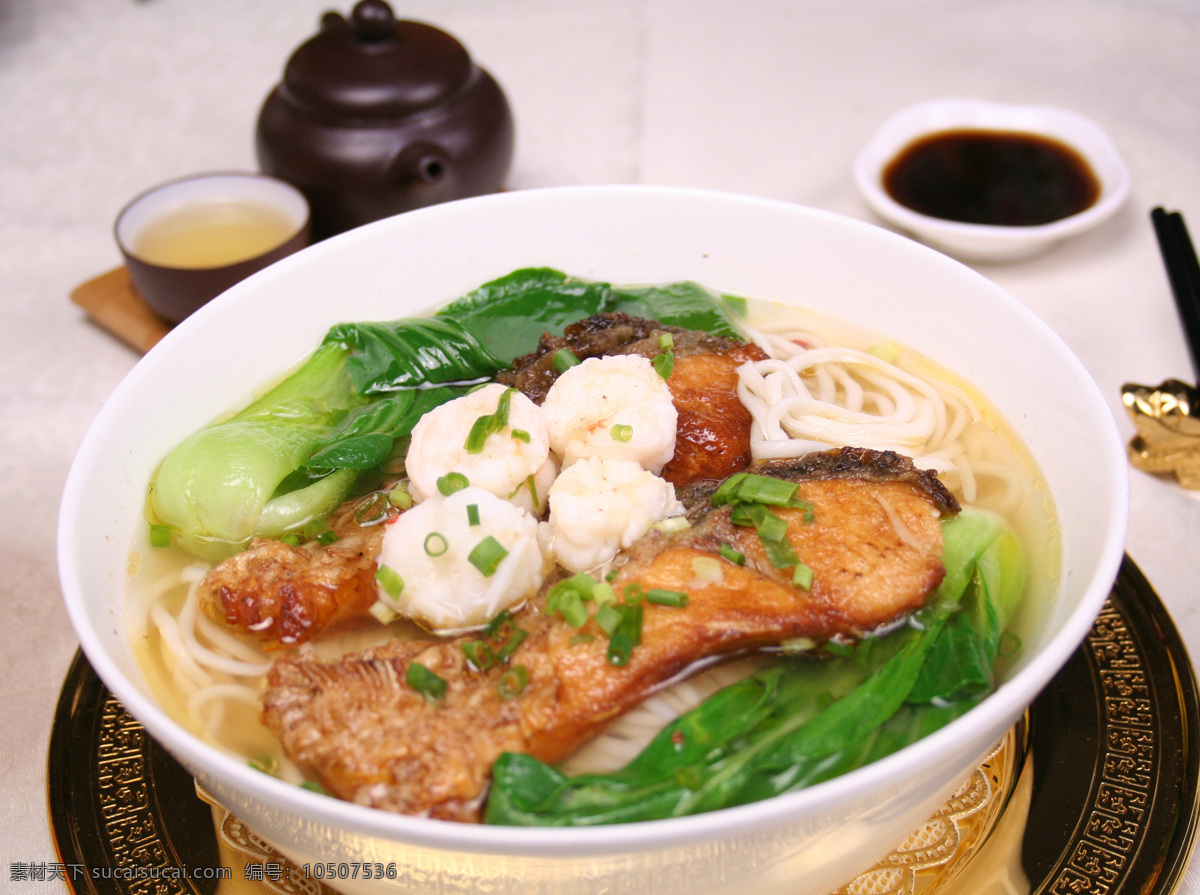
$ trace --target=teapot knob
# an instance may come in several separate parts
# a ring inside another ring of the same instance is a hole
[[[392,34],[395,30],[396,22],[392,9],[385,0],[361,0],[353,9],[351,15],[351,24],[356,35],[361,39],[367,41],[379,40]]]

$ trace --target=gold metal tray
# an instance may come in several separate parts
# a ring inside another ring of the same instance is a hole
[[[1108,600],[1084,643],[995,751],[940,810],[877,865],[838,891],[847,895],[953,895],[985,891],[1015,895],[1170,895],[1177,888],[1194,847],[1200,803],[1200,712],[1195,677],[1184,646],[1158,596],[1128,556]],[[79,654],[64,683],[50,741],[48,805],[60,863],[49,869],[75,893],[160,893],[246,895],[329,892],[318,879],[307,878],[218,805],[206,802],[189,775],[126,712]]]

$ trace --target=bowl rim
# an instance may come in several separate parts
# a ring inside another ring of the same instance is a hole
[[[995,284],[951,258],[870,223],[785,201],[696,188],[635,185],[593,185],[544,188],[470,198],[420,209],[343,233],[283,260],[237,285],[168,334],[129,374],[105,402],[87,432],[69,472],[60,505],[58,548],[60,576],[68,612],[83,650],[99,677],[150,733],[190,766],[213,767],[243,791],[260,792],[274,808],[304,816],[314,813],[350,831],[402,841],[413,846],[496,855],[536,855],[546,857],[645,852],[727,835],[732,826],[741,834],[779,826],[798,816],[800,807],[818,810],[852,795],[883,785],[910,761],[908,748],[851,772],[808,788],[757,802],[686,817],[584,828],[541,828],[531,844],[528,828],[460,824],[394,814],[318,795],[263,774],[193,736],[122,673],[87,620],[78,583],[74,515],[89,477],[99,474],[97,449],[119,418],[121,397],[151,376],[176,341],[216,313],[234,295],[282,271],[338,251],[337,247],[371,229],[414,225],[496,203],[538,203],[545,195],[565,202],[588,196],[688,196],[711,202],[743,203],[811,217],[874,234],[874,238],[903,241],[906,251],[928,252],[937,263],[957,266],[982,283],[1028,325],[1061,346],[1063,359],[1084,383],[1093,416],[1108,430],[1106,458],[1114,469],[1125,469],[1125,452],[1113,416],[1083,364],[1048,325]],[[1117,505],[1107,525],[1100,565],[1089,571],[1093,579],[1065,623],[1034,659],[984,700],[992,710],[1016,718],[1028,705],[1038,690],[1029,683],[1047,664],[1059,669],[1084,637],[1115,579],[1123,553],[1128,510],[1128,477],[1114,495]],[[923,751],[950,755],[980,709],[976,708],[923,739]]]
[[[878,129],[858,153],[853,166],[855,182],[871,209],[888,221],[913,232],[947,240],[963,237],[980,244],[1050,243],[1088,230],[1112,216],[1127,199],[1131,182],[1131,171],[1108,134],[1093,120],[1073,110],[1046,104],[1022,104],[970,98],[945,98],[916,103],[894,113]],[[897,202],[883,187],[882,176],[889,162],[915,141],[934,134],[959,129],[997,130],[1032,134],[1052,138],[1070,147],[1089,163],[1100,184],[1100,195],[1091,206],[1074,214],[1045,224],[1028,226],[991,225],[956,221],[925,215]]]

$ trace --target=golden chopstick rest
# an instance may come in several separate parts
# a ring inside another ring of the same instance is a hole
[[[1174,474],[1182,486],[1190,490],[1200,490],[1200,390],[1179,380],[1169,379],[1155,387],[1128,383],[1122,387],[1122,401],[1137,432],[1128,444],[1128,453],[1131,464],[1145,472],[1157,474]]]
[[[1127,383],[1122,388],[1122,401],[1138,434],[1127,445],[1131,464],[1142,471],[1157,474],[1174,474],[1182,486],[1191,490],[1200,490],[1200,390],[1176,379],[1168,379],[1156,387]],[[1200,376],[1200,264],[1181,213],[1157,207],[1151,211],[1151,219],[1194,366]]]

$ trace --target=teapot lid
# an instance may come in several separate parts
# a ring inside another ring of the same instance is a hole
[[[326,12],[322,18],[320,31],[294,51],[285,68],[282,89],[292,102],[316,114],[355,119],[396,119],[436,105],[465,85],[474,66],[465,48],[451,34],[420,22],[397,20],[386,0],[359,0],[348,19],[336,12]]]

